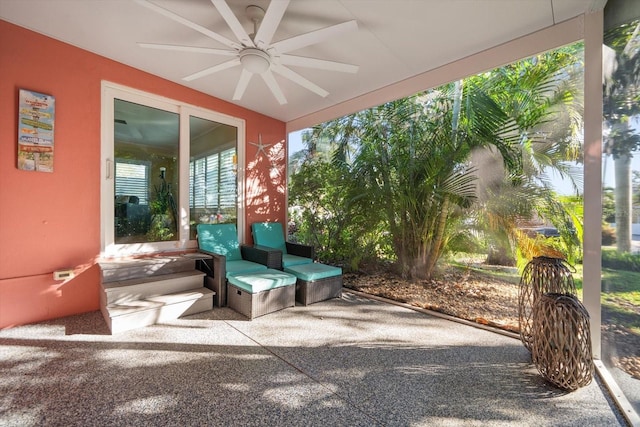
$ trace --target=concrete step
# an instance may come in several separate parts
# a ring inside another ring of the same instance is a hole
[[[151,325],[160,322],[176,319],[180,317],[213,309],[213,297],[215,293],[207,288],[202,287],[195,290],[185,291],[153,296],[143,299],[110,304],[102,306],[102,312],[112,334]]]
[[[133,258],[108,261],[103,261],[99,263],[102,271],[102,284],[120,281],[153,276],[158,275],[169,274],[194,270],[196,267],[196,261],[205,258],[209,258],[209,256],[197,253],[190,253],[186,254],[167,256],[153,256],[141,258]]]
[[[169,274],[157,275],[118,281],[103,283],[103,290],[106,304],[120,304],[141,299],[148,299],[157,296],[196,289],[203,288],[205,273],[192,269],[189,271],[180,272]]]
[[[199,260],[210,258],[210,256],[197,253],[165,256],[153,256],[141,258],[113,260],[100,263],[102,271],[102,291],[100,295],[100,305],[103,316],[112,334],[153,324],[212,309],[215,292],[203,286],[206,273],[196,270]]]

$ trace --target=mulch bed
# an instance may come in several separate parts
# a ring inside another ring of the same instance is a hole
[[[450,268],[440,274],[437,279],[412,281],[402,279],[383,266],[376,266],[359,273],[347,273],[343,274],[344,286],[361,292],[386,298],[418,307],[439,312],[462,319],[488,325],[519,334],[518,307],[518,291],[519,285],[487,275],[471,269],[460,269]],[[640,381],[640,336],[621,326],[615,325],[603,325],[603,346],[608,342],[614,343],[618,354],[611,359],[615,365]]]

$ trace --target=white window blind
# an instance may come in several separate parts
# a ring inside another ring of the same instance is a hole
[[[116,196],[136,196],[139,200],[139,204],[148,204],[149,172],[149,165],[143,162],[130,161],[117,159],[115,169],[115,192]]]
[[[236,205],[236,176],[233,170],[233,159],[235,152],[235,147],[221,152],[197,159],[191,162],[190,167],[190,208],[201,208],[218,209],[231,208]]]
[[[235,149],[230,149],[220,153],[220,176],[219,199],[220,208],[231,208],[236,206],[236,190],[237,186],[236,181],[236,174],[234,173],[233,160],[235,153]]]
[[[190,163],[190,204],[191,207],[198,206],[204,206],[205,202],[205,173],[206,159],[202,158]]]

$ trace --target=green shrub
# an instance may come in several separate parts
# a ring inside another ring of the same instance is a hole
[[[360,264],[381,257],[385,258],[393,255],[390,235],[381,224],[381,212],[372,206],[366,204],[368,200],[352,196],[358,189],[353,188],[348,174],[338,165],[326,162],[317,161],[304,163],[297,172],[290,177],[289,192],[291,227],[291,239],[315,247],[318,260],[335,265],[341,265],[347,269],[357,270]]]
[[[616,251],[609,250],[602,252],[602,266],[605,268],[636,272],[640,272],[640,254],[632,254],[627,252],[623,253],[620,253]]]

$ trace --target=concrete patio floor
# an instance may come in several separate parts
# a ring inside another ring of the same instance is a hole
[[[590,385],[568,394],[547,384],[538,374],[525,347],[517,339],[345,292],[342,298],[305,307],[299,306],[249,321],[226,307],[111,337],[99,311],[0,331],[0,426],[192,426],[428,426],[613,426],[625,424],[597,377]]]

